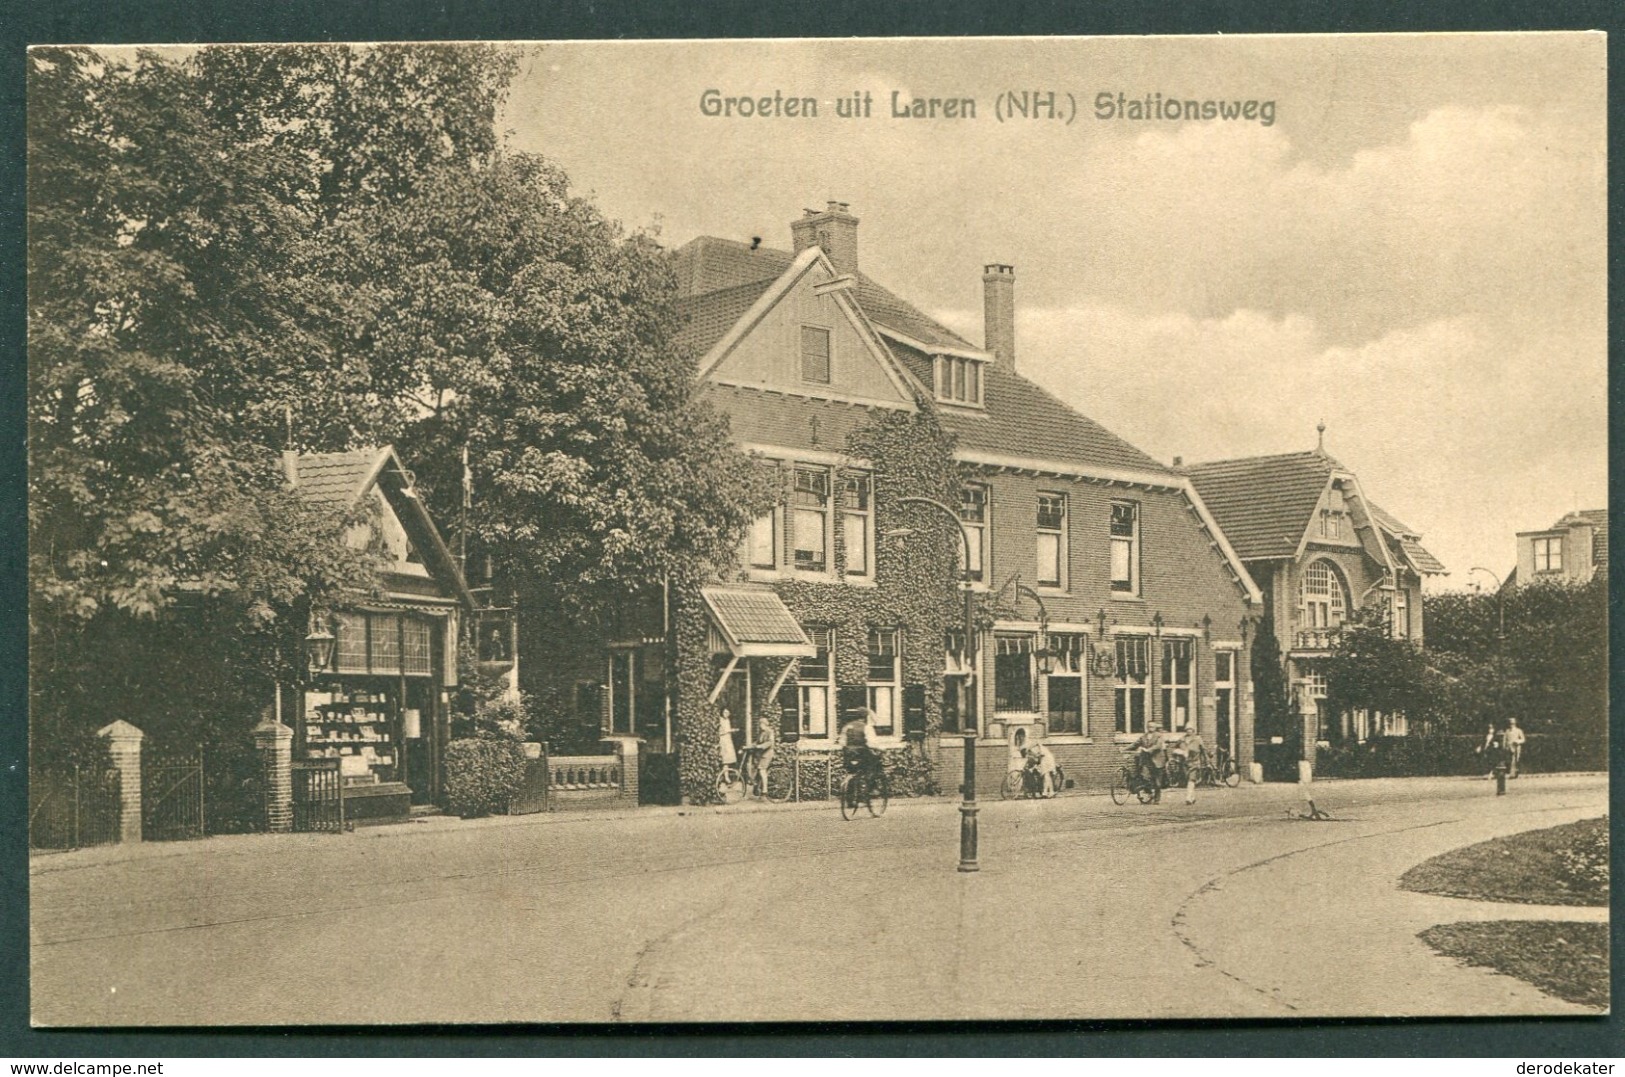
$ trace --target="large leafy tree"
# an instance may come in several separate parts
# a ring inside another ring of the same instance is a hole
[[[725,420],[698,395],[693,360],[670,343],[680,325],[674,279],[665,255],[650,235],[627,235],[571,190],[563,173],[540,157],[518,154],[499,157],[482,170],[440,169],[421,194],[372,216],[358,273],[388,291],[388,324],[371,335],[374,366],[411,375],[399,387],[421,410],[402,435],[433,505],[446,522],[466,518],[471,554],[481,566],[489,556],[497,588],[537,612],[531,627],[560,629],[552,615],[590,622],[630,594],[696,583],[733,558],[746,525],[768,496],[762,476],[729,442]],[[465,449],[473,495],[466,513],[462,505]]]
[[[301,631],[296,609],[312,596],[365,584],[369,566],[338,541],[346,520],[317,515],[284,492],[275,448],[334,449],[393,441],[403,450],[441,522],[456,527],[510,595],[524,594],[532,624],[556,625],[552,609],[588,620],[620,595],[700,578],[732,554],[760,491],[718,417],[695,396],[692,362],[669,344],[677,323],[672,276],[653,237],[626,234],[569,190],[565,177],[542,159],[501,153],[493,122],[514,63],[512,53],[480,46],[208,48],[181,62],[146,52],[127,65],[83,49],[38,50],[30,55],[30,519],[37,706],[64,714],[111,691],[84,670],[111,657],[130,696],[153,696],[152,662],[118,662],[119,633],[175,629],[175,651],[263,682]],[[198,652],[180,637],[199,624],[228,655]],[[464,520],[461,459],[467,451],[476,489]]]
[[[193,715],[230,713],[221,700],[263,695],[304,631],[296,611],[312,597],[371,584],[371,561],[341,541],[348,518],[313,510],[288,493],[276,453],[291,425],[298,447],[340,448],[381,434],[380,418],[400,413],[356,355],[356,327],[369,324],[369,309],[337,270],[349,261],[332,221],[410,194],[409,169],[475,159],[489,151],[498,69],[483,50],[441,50],[411,60],[353,56],[343,85],[350,101],[374,99],[373,112],[347,106],[344,123],[323,121],[320,96],[254,121],[254,103],[275,66],[290,100],[351,50],[297,50],[254,72],[261,88],[229,62],[243,50],[207,51],[183,63],[145,52],[127,64],[86,49],[39,49],[29,55],[29,369],[31,648],[36,744],[70,743],[114,716],[163,725],[178,699]],[[412,158],[410,122],[385,117],[409,77],[422,77],[411,101],[428,149]],[[231,683],[203,689],[199,681],[212,671]]]

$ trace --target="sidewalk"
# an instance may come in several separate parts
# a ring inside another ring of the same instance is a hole
[[[1498,798],[1466,818],[1457,813],[1432,813],[1401,830],[1366,832],[1353,822],[1345,838],[1264,859],[1225,874],[1190,895],[1175,916],[1175,929],[1195,954],[1295,1016],[1416,1016],[1522,1014],[1594,1015],[1597,1011],[1549,996],[1522,980],[1441,956],[1416,936],[1431,926],[1449,922],[1533,919],[1608,923],[1610,908],[1525,905],[1451,898],[1400,890],[1398,878],[1412,866],[1434,855],[1501,835],[1593,817],[1606,810],[1606,794],[1591,803],[1524,807],[1512,798]],[[1237,936],[1233,924],[1266,908],[1273,922],[1271,944],[1264,948]]]

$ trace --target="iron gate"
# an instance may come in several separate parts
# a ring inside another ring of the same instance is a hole
[[[196,839],[204,835],[204,792],[202,755],[201,751],[189,756],[153,755],[142,760],[142,834],[144,840],[152,841]]]
[[[293,829],[298,832],[320,831],[341,832],[346,828],[343,789],[339,758],[325,758],[309,760],[293,760],[291,766]]]
[[[62,850],[119,842],[122,810],[121,779],[119,770],[103,767],[75,766],[51,770],[31,770],[29,777],[29,846],[35,850]]]

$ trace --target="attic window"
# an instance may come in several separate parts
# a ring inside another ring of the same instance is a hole
[[[982,366],[980,361],[957,356],[941,355],[936,357],[934,366],[935,396],[940,401],[981,407],[983,403]]]
[[[803,381],[828,385],[831,381],[831,334],[829,329],[803,325],[801,332],[801,377]]]

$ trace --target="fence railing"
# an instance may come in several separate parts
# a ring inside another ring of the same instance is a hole
[[[29,845],[32,850],[65,850],[118,842],[120,838],[122,816],[120,775],[116,769],[75,765],[59,769],[30,770],[29,779]]]
[[[290,767],[292,791],[292,827],[295,832],[343,832],[346,828],[344,793],[339,759],[335,758],[292,760]]]
[[[618,756],[611,754],[584,756],[552,756],[547,759],[550,788],[554,791],[606,790],[619,791],[622,787],[622,763]]]
[[[142,809],[142,836],[144,840],[185,840],[203,837],[205,830],[203,765],[202,752],[189,755],[147,755],[141,761]]]

